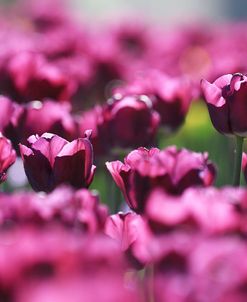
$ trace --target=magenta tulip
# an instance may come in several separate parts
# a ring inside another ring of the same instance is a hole
[[[130,207],[132,209],[137,212],[142,212],[145,206],[145,202],[152,189],[156,187],[160,187],[171,194],[180,194],[187,188],[191,186],[207,186],[213,183],[216,173],[214,165],[209,161],[207,153],[198,153],[189,151],[185,149],[177,150],[176,147],[170,147],[160,151],[159,149],[155,148],[150,149],[140,148],[129,153],[123,163],[119,161],[109,162],[106,163],[107,167],[116,183],[123,193],[126,201]]]

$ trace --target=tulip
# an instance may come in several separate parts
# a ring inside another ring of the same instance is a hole
[[[0,183],[4,182],[6,180],[7,176],[6,177],[6,172],[11,165],[15,162],[16,158],[16,153],[14,149],[12,147],[11,142],[0,133]]]
[[[152,108],[152,103],[148,96],[142,95],[134,95],[130,94],[119,99],[117,94],[108,100],[108,103],[104,106],[97,106],[90,110],[83,113],[79,121],[79,128],[81,133],[85,131],[85,129],[92,129],[92,142],[97,154],[102,155],[108,152],[113,148],[135,148],[141,146],[151,146],[154,142],[160,120],[159,114]]]
[[[230,74],[224,75],[215,80],[212,84],[205,80],[201,80],[201,87],[209,112],[212,123],[216,130],[221,133],[227,135],[236,135],[236,151],[233,184],[238,186],[240,182],[240,177],[243,143],[243,139],[247,133],[247,122],[246,118],[247,110],[247,78],[244,74],[236,73],[234,74]]]
[[[146,204],[145,215],[153,232],[158,233],[169,231],[175,232],[179,230],[184,230],[185,226],[190,232],[212,234],[230,234],[239,232],[242,221],[240,213],[236,210],[241,208],[241,203],[246,199],[246,195],[245,191],[238,188],[232,188],[232,187],[221,189],[211,188],[191,188],[184,191],[182,195],[178,196],[172,196],[160,189],[153,190],[148,199]]]
[[[155,136],[157,132],[160,120],[159,114],[153,110],[151,101],[149,97],[145,95],[129,95],[118,99],[116,95],[108,101],[108,105],[105,109],[104,113],[105,119],[108,123],[109,130],[109,134],[112,141],[113,146],[117,147],[128,148],[135,148],[141,146],[150,146],[154,142]]]
[[[20,192],[12,194],[0,194],[0,228],[4,228],[8,224],[9,220],[13,221],[16,227],[29,225],[41,228],[45,225],[49,225],[53,224],[63,226],[67,228],[75,228],[85,231],[85,233],[93,234],[102,231],[107,217],[108,211],[106,206],[100,203],[99,197],[95,193],[85,189],[75,190],[70,187],[64,186],[60,186],[50,193],[46,194],[43,193],[39,194],[32,192]]]
[[[45,98],[49,98],[66,101],[71,97],[76,89],[76,84],[59,68],[56,65],[46,61],[45,57],[40,54],[36,54],[31,52],[23,52],[14,56],[10,61],[7,70],[13,86],[14,93],[18,95],[17,100],[25,102],[37,99],[41,100]]]
[[[235,135],[241,136],[245,137],[247,130],[247,122],[246,118],[247,110],[247,76],[240,74],[228,74],[220,77],[214,82],[212,84],[205,80],[202,80],[201,85],[202,90],[209,112],[211,120],[216,130],[222,134]]]
[[[153,148],[149,150],[143,147],[133,151],[128,154],[123,163],[120,161],[107,162],[106,165],[114,180],[122,192],[130,208],[138,213],[143,212],[148,196],[154,188],[160,187],[170,194],[179,195],[187,188],[191,186],[208,186],[212,184],[216,174],[214,165],[209,161],[207,153],[197,153],[184,149],[178,150],[173,146],[160,151],[159,149]]]
[[[147,257],[149,255],[147,246],[151,237],[151,233],[146,223],[146,221],[142,216],[132,212],[123,213],[119,211],[119,213],[109,216],[108,217],[105,224],[105,232],[108,236],[116,241],[120,246],[123,252],[125,252],[130,262],[135,268],[139,268],[148,261]]]
[[[93,179],[95,168],[93,164],[93,152],[91,143],[89,139],[90,135],[90,131],[85,131],[85,138],[79,138],[71,142],[69,142],[59,136],[45,132],[42,136],[33,135],[28,138],[28,146],[20,144],[20,152],[23,160],[25,172],[30,183],[33,189],[37,191],[51,192],[57,185],[66,183],[76,188],[88,187]]]
[[[69,140],[75,138],[75,123],[70,113],[71,108],[70,104],[66,103],[60,103],[52,101],[48,99],[42,102],[38,101],[33,101],[26,104],[20,106],[20,110],[17,114],[17,121],[14,127],[17,137],[21,143],[25,142],[28,138],[28,137],[34,133],[40,135],[46,132],[50,132],[61,136]],[[39,120],[39,123],[36,122]]]
[[[125,86],[116,88],[114,92],[124,95],[133,94],[142,95],[148,95],[153,104],[153,108],[160,114],[161,121],[160,122],[162,126],[171,130],[175,130],[176,129],[183,124],[185,118],[194,95],[191,82],[182,77],[172,77],[168,75],[161,72],[151,70],[142,76],[137,77],[136,79]]]

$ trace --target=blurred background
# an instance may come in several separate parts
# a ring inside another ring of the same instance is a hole
[[[71,7],[79,16],[82,15],[92,21],[104,21],[116,18],[120,15],[138,15],[138,17],[143,17],[153,22],[164,23],[176,23],[204,21],[220,22],[226,20],[240,20],[246,18],[247,14],[247,1],[243,0],[233,1],[235,0],[210,0],[206,1],[190,0],[172,0],[174,1],[162,0],[151,1],[143,0],[70,0],[68,2]],[[15,2],[15,0],[0,0],[0,3],[9,5]]]
[[[116,17],[116,14],[121,14],[125,15],[137,13],[139,17],[142,16],[152,21],[163,23],[176,23],[196,21],[209,21],[216,22],[223,21],[227,19],[238,20],[247,16],[247,1],[243,0],[233,1],[235,0],[210,0],[206,1],[190,0],[175,0],[171,1],[165,0],[148,1],[142,0],[85,0],[73,0],[73,4],[77,9],[81,9],[83,13],[93,20],[102,20]]]

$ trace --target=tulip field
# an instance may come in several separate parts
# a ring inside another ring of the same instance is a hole
[[[147,20],[124,18],[99,26],[77,19],[62,0],[49,1],[19,0],[0,9],[0,302],[247,302],[247,157],[244,144],[247,131],[247,22],[233,22],[213,24],[194,24],[171,26],[148,24]]]

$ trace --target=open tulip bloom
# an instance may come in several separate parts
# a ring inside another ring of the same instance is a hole
[[[125,158],[123,163],[120,161],[107,162],[106,165],[114,180],[117,185],[121,190],[130,208],[138,213],[142,213],[145,208],[145,204],[149,194],[155,188],[160,187],[171,195],[179,195],[187,188],[191,186],[210,186],[213,182],[215,178],[216,172],[214,165],[208,159],[207,153],[200,153],[192,152],[186,149],[177,150],[173,145],[163,150],[156,148],[152,148],[149,150],[145,148],[139,148],[129,153]]]
[[[68,141],[56,135],[48,133],[45,133],[41,136],[33,135],[28,138],[28,146],[20,144],[20,151],[23,161],[26,174],[31,185],[34,190],[39,191],[50,192],[57,186],[60,184],[66,183],[71,185],[76,188],[88,187],[93,179],[95,168],[93,164],[93,152],[91,143],[89,139],[90,131],[85,132],[86,138],[79,138],[71,142]]]

